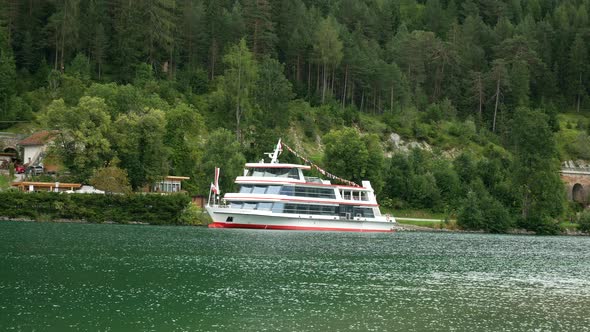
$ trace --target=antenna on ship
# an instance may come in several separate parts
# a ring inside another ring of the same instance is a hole
[[[282,151],[282,145],[281,140],[280,138],[275,148],[274,152],[270,153],[264,153],[267,155],[271,158],[270,164],[278,163],[278,157]]]

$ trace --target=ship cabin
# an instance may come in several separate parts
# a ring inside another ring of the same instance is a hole
[[[269,211],[273,213],[303,214],[332,216],[339,219],[372,218],[379,215],[378,208],[370,182],[364,180],[361,187],[357,187],[333,184],[329,181],[314,177],[307,177],[303,175],[303,170],[308,170],[312,167],[305,165],[269,163],[247,163],[243,176],[237,177],[236,182],[239,186],[238,192],[225,194],[225,199],[229,200],[229,206],[234,209]],[[286,195],[290,199],[284,199]]]
[[[271,180],[268,178],[277,178],[277,180],[287,180],[301,182],[306,182],[305,177],[303,174],[303,170],[309,170],[312,168],[307,165],[271,163],[247,163],[242,177],[238,177],[236,181],[245,180],[246,176],[250,180],[260,179],[261,180]]]
[[[230,194],[229,197],[234,198],[244,198],[243,194],[253,194],[297,196],[333,200],[340,200],[357,202],[362,203],[375,203],[375,197],[371,185],[369,181],[363,181],[362,187],[356,187],[341,185],[332,185],[329,180],[325,180],[315,177],[308,177],[303,175],[303,170],[310,170],[311,166],[294,164],[262,163],[248,163],[244,171],[244,175],[237,177],[236,182],[240,187],[236,196]]]

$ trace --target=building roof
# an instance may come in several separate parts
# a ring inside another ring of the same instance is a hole
[[[43,188],[57,188],[55,187],[64,188],[79,188],[83,185],[79,183],[71,183],[49,182],[38,182],[22,181],[20,182],[15,182],[11,183],[11,186],[16,187],[28,187],[29,185],[33,185],[34,187]]]
[[[166,180],[171,181],[178,180],[180,181],[185,180],[189,180],[190,178],[191,177],[181,176],[167,176],[163,179]]]
[[[57,135],[58,131],[55,130],[51,131],[44,130],[33,134],[30,136],[22,140],[18,143],[21,146],[25,146],[44,145],[49,142],[53,140],[56,135]]]

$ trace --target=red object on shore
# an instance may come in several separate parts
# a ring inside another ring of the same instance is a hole
[[[25,173],[25,169],[26,169],[24,165],[16,165],[15,167],[15,171],[17,174],[21,174]]]

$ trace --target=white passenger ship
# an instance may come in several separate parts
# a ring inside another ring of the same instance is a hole
[[[362,186],[333,184],[328,180],[304,176],[303,171],[310,170],[312,166],[295,164],[282,164],[277,160],[282,148],[280,139],[274,152],[268,154],[271,160],[268,164],[263,161],[256,163],[247,163],[243,176],[238,176],[235,181],[239,186],[239,192],[225,194],[221,202],[213,196],[213,202],[209,201],[206,208],[213,220],[209,228],[242,228],[296,230],[316,230],[366,232],[391,232],[395,230],[395,219],[387,215],[382,217],[370,181],[362,181]]]

